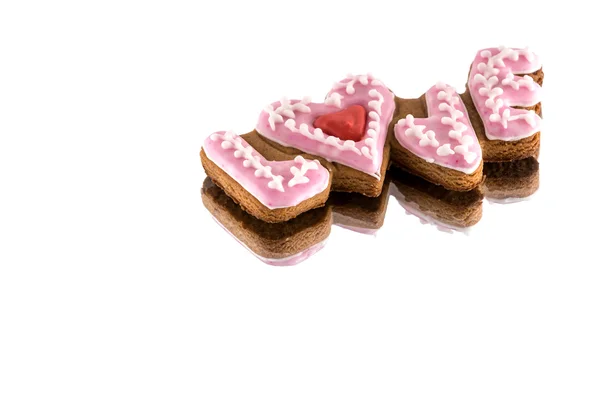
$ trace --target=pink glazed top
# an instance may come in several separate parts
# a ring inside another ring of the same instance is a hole
[[[485,128],[485,133],[488,139],[509,141],[518,140],[528,137],[540,131],[541,125],[541,118],[533,111],[513,108],[515,106],[533,106],[541,101],[541,87],[529,76],[515,76],[515,74],[525,74],[535,72],[541,68],[541,63],[539,57],[527,49],[514,49],[501,47],[486,49],[479,51],[472,65],[468,82],[469,91]]]
[[[386,140],[388,126],[392,118],[395,107],[394,96],[384,84],[370,75],[351,75],[334,85],[333,89],[327,95],[324,103],[313,103],[308,97],[301,100],[289,100],[285,98],[268,106],[261,112],[256,128],[259,134],[281,145],[296,148],[308,153],[320,156],[330,161],[342,164],[366,173],[379,179],[384,147]],[[313,122],[319,116],[343,110],[353,105],[363,106],[367,112],[367,117],[364,136],[359,141],[343,140],[325,133],[320,129],[313,126]]]
[[[329,186],[329,171],[320,164],[318,160],[309,161],[300,156],[288,161],[268,161],[239,136],[232,133],[220,131],[212,134],[204,141],[203,150],[208,158],[237,182],[247,191],[269,209],[285,208],[294,206],[324,191]]]
[[[415,118],[410,114],[398,121],[394,128],[395,137],[401,145],[412,153],[428,162],[469,174],[473,173],[478,167],[482,159],[482,151],[471,123],[464,104],[454,89],[445,83],[439,83],[426,91],[426,98],[428,118]]]

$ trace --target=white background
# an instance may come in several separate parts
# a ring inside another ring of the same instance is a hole
[[[600,398],[600,277],[598,257],[598,92],[597,13],[575,2],[476,1],[472,3],[413,1],[198,1],[1,2],[0,20],[0,399],[500,399],[596,399]],[[375,239],[335,228],[326,247],[309,261],[294,267],[278,268],[260,263],[216,225],[201,204],[200,189],[204,176],[198,155],[203,139],[214,130],[231,129],[241,134],[252,129],[263,106],[284,96],[321,98],[346,73],[373,72],[400,96],[414,98],[440,79],[461,89],[477,49],[498,45],[529,46],[543,57],[546,76],[540,190],[532,201],[510,205],[485,205],[483,219],[470,236],[445,234],[410,217],[391,199],[385,225]]]

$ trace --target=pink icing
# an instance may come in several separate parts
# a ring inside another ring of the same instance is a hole
[[[465,106],[461,99],[456,93],[455,89],[443,83],[439,83],[426,91],[426,99],[428,114],[428,118],[415,118],[410,114],[398,121],[394,128],[395,137],[401,145],[412,153],[429,162],[469,174],[474,172],[478,167],[482,158],[481,148],[469,119]]]
[[[515,75],[535,72],[541,68],[541,63],[539,57],[527,49],[514,49],[502,47],[487,49],[479,51],[471,67],[468,85],[470,93],[476,108],[482,119],[487,137],[492,140],[502,140],[509,141],[522,139],[540,131],[541,119],[534,111],[515,109],[514,106],[533,106],[541,101],[541,87],[528,76],[520,77]]]
[[[207,157],[236,181],[253,196],[270,209],[292,207],[320,193],[326,189],[329,183],[329,171],[320,164],[318,160],[309,161],[300,156],[288,161],[268,161],[239,136],[229,132],[216,132],[208,137],[204,143],[203,148]]]
[[[312,103],[309,99],[297,100],[283,99],[268,106],[261,112],[256,129],[260,134],[273,141],[282,145],[295,148],[353,168],[379,178],[388,125],[392,118],[395,107],[394,96],[386,86],[368,74],[367,75],[350,76],[334,85],[333,89],[328,94],[324,103]],[[334,136],[327,135],[320,129],[314,127],[313,122],[318,116],[342,110],[352,105],[361,105],[367,110],[367,118],[364,137],[359,141],[348,140],[344,141]]]

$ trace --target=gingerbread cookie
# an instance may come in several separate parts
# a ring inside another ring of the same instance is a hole
[[[233,236],[240,243],[259,259],[267,264],[279,266],[295,265],[303,261],[317,252],[323,247],[331,231],[332,215],[330,207],[322,207],[308,211],[289,221],[277,223],[268,223],[258,219],[246,212],[209,178],[206,178],[202,188],[202,201],[217,223]]]
[[[417,99],[408,99],[396,98],[399,120],[395,123],[392,144],[392,160],[403,168],[433,183],[454,191],[469,191],[479,186],[482,180],[483,161],[481,149],[464,104],[455,89],[444,83],[439,83],[427,91],[423,96]]]
[[[328,197],[331,183],[331,173],[320,164],[319,160],[308,160],[298,154],[293,160],[279,161],[268,161],[241,137],[229,132],[218,132],[211,135],[205,140],[201,155],[201,160],[207,175],[237,203],[249,213],[264,221],[273,223],[286,221],[295,217],[308,210],[324,205]]]
[[[385,179],[387,170],[391,162],[424,181],[414,178],[409,185],[397,184],[414,199],[405,203],[417,204],[422,211],[453,227],[467,227],[477,222],[481,216],[481,187],[485,174],[489,175],[486,190],[489,196],[506,196],[521,197],[535,190],[537,182],[531,161],[505,167],[491,163],[529,159],[538,155],[541,124],[541,88],[543,73],[539,57],[527,49],[499,48],[479,50],[470,70],[466,93],[459,94],[448,84],[438,83],[416,99],[399,98],[379,80],[370,75],[350,75],[335,84],[320,104],[307,98],[292,100],[285,98],[270,104],[261,112],[254,130],[240,137],[228,132],[218,132],[207,137],[201,152],[202,163],[209,177],[246,211],[257,218],[270,223],[289,221],[312,209],[323,207],[331,196],[328,207],[336,204],[337,192],[357,193],[354,199],[337,206],[340,224],[350,226],[354,219],[372,221],[358,229],[374,230],[381,226],[387,202]],[[507,178],[500,176],[500,171],[524,169],[533,171],[528,176],[509,177],[521,179],[518,190],[507,190]],[[360,206],[362,196],[375,197],[377,206],[372,211]],[[407,197],[399,188],[400,196]]]
[[[393,185],[391,192],[401,206],[405,209],[406,213],[417,216],[422,222],[434,225],[442,230],[461,231],[474,225],[482,218],[483,193],[480,187],[467,191],[454,191],[448,190],[441,186],[433,184],[400,168],[392,167],[388,173],[392,181]]]
[[[516,160],[534,156],[539,153],[541,122],[541,87],[544,76],[540,58],[528,49],[517,49],[501,47],[480,50],[471,66],[466,92],[462,96],[483,151],[484,162],[499,162]]]
[[[350,76],[334,85],[327,95],[323,103],[313,103],[307,98],[300,100],[291,100],[283,99],[266,107],[260,115],[256,130],[263,137],[282,146],[293,148],[311,154],[319,156],[329,161],[363,173],[366,180],[368,175],[378,182],[383,182],[382,168],[388,125],[392,118],[395,107],[394,96],[384,84],[370,75]],[[335,183],[334,187],[344,188],[343,183]],[[355,191],[351,184],[344,191]]]
[[[486,177],[483,187],[484,193],[488,201],[505,203],[510,202],[519,201],[529,197],[535,193],[539,187],[539,164],[535,157],[531,157],[525,159],[508,162],[496,163],[489,162],[484,164],[484,173]]]

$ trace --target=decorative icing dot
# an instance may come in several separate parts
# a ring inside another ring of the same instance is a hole
[[[310,170],[318,170],[318,160],[310,161],[305,160],[302,156],[297,156],[294,161],[301,164],[301,168],[299,169],[293,165],[290,169],[290,172],[295,176],[288,182],[288,186],[292,187],[299,184],[309,183],[309,178],[304,175]]]
[[[522,87],[526,88],[530,91],[534,91],[535,87],[533,79],[531,76],[527,75],[518,79],[516,79],[514,75],[509,72],[506,76],[506,78],[502,80],[502,85],[507,86],[511,86],[513,89],[518,90]]]
[[[368,106],[374,109],[375,112],[379,115],[382,113],[381,109],[384,99],[380,92],[375,89],[371,89],[369,92],[369,96],[378,99],[376,100],[369,101]]]
[[[327,105],[332,105],[341,108],[341,100],[345,97],[340,94],[341,93],[335,92],[333,92],[326,98],[324,103]]]
[[[273,107],[273,105],[269,105],[264,109],[269,115],[268,121],[271,128],[274,131],[277,123],[283,122],[283,117],[291,118],[295,118],[295,112],[308,113],[312,110],[306,105],[310,103],[310,98],[306,97],[300,102],[291,103],[290,100],[284,97],[280,101],[280,106],[276,108]]]
[[[446,156],[455,154],[455,153],[451,148],[450,144],[448,143],[447,143],[437,148],[436,153],[440,156]]]
[[[348,74],[347,76],[348,82],[338,82],[334,83],[334,89],[345,88],[346,93],[350,95],[355,94],[355,90],[354,86],[357,82],[365,86],[369,84],[369,80],[373,86],[377,86],[381,85],[381,82],[377,81],[377,85],[372,83],[375,81],[370,74],[364,75],[356,75]]]
[[[282,183],[283,177],[279,175],[273,175],[271,171],[271,167],[262,165],[261,161],[259,156],[253,156],[253,148],[249,145],[245,148],[240,137],[230,132],[227,132],[223,134],[215,133],[210,136],[212,141],[222,140],[221,144],[221,148],[225,150],[231,149],[235,149],[234,154],[234,158],[244,158],[242,165],[247,168],[255,168],[254,176],[271,179],[268,183],[268,187],[272,189],[284,192],[283,184]]]
[[[473,139],[469,136],[463,136],[460,140],[461,145],[455,146],[454,151],[459,154],[463,155],[464,158],[467,163],[472,164],[477,156],[476,152],[469,152],[469,146],[473,144]]]
[[[435,132],[431,130],[429,130],[423,136],[419,142],[420,147],[430,146],[436,148],[439,146],[439,142],[435,139]]]
[[[282,185],[283,177],[279,175],[275,175],[277,176],[272,176],[272,181],[268,182],[268,186],[269,188],[277,190],[281,192],[284,192],[283,183]]]

